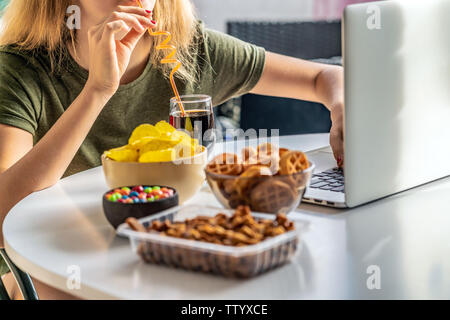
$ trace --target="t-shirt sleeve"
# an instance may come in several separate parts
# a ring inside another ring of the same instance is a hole
[[[0,124],[8,125],[22,129],[29,132],[34,135],[37,130],[41,106],[41,90],[37,73],[30,63],[24,58],[17,55],[2,51],[0,54]]]
[[[249,92],[255,87],[262,75],[265,64],[265,49],[240,40],[236,38],[214,30],[206,29],[204,30],[206,50],[212,70],[212,88],[211,88],[214,106],[220,104],[236,96],[239,96]]]

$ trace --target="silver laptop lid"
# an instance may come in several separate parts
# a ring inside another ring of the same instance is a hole
[[[392,0],[348,6],[345,11],[343,31],[344,47],[346,115],[345,132],[345,185],[347,206],[353,207],[377,199],[450,175],[450,0],[410,0],[398,1]]]

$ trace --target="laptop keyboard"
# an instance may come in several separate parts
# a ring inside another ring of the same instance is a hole
[[[315,174],[313,174],[311,182],[309,188],[337,192],[345,192],[344,185],[344,179],[343,170],[339,168],[335,168],[326,171]]]

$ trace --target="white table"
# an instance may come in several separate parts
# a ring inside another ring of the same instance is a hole
[[[173,269],[164,266],[146,265],[131,251],[128,239],[117,238],[103,215],[100,198],[107,189],[101,168],[95,168],[60,181],[56,186],[30,196],[17,205],[6,218],[3,231],[7,253],[19,267],[41,281],[80,297],[88,299],[106,298],[135,299],[316,299],[445,298],[450,298],[450,179],[446,179],[351,210],[335,210],[303,204],[291,217],[310,221],[311,229],[304,237],[304,249],[294,262],[251,280],[231,280],[216,276]],[[309,150],[327,145],[328,134],[281,137],[281,146],[298,149]],[[81,289],[69,290],[66,284],[69,275],[67,271],[70,265],[80,266],[81,274]],[[210,204],[218,204],[205,186],[191,202]],[[379,274],[381,289],[368,290],[367,279]],[[218,145],[216,152],[223,146]]]

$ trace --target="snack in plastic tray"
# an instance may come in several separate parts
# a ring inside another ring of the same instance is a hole
[[[170,209],[157,215],[138,220],[132,219],[119,227],[118,233],[130,238],[133,250],[147,263],[161,264],[184,269],[218,274],[229,277],[247,278],[252,277],[286,263],[292,259],[299,250],[300,236],[307,227],[307,223],[300,221],[289,221],[285,215],[277,216],[251,212],[248,207],[240,207],[235,211],[211,207],[189,205]]]

